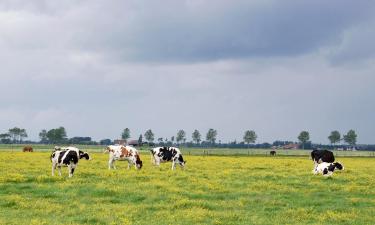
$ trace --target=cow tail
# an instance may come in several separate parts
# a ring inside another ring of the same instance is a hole
[[[50,161],[52,162],[52,158],[56,157],[55,156],[55,152],[53,152],[50,157]]]
[[[153,149],[150,149],[150,159],[152,164],[155,164],[155,160],[154,155],[155,151],[154,153]]]

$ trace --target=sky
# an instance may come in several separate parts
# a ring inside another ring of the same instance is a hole
[[[67,0],[59,1],[37,0],[0,0],[0,134],[16,126],[26,129],[30,140],[38,140],[39,131],[64,126],[69,137],[80,136],[90,136],[95,140],[119,138],[124,127],[131,130],[131,139],[136,139],[148,129],[152,129],[156,137],[171,138],[181,129],[186,131],[188,141],[195,129],[199,129],[203,140],[209,128],[217,129],[217,139],[226,142],[235,140],[242,141],[245,130],[254,130],[258,136],[257,143],[285,140],[297,141],[298,134],[303,130],[309,131],[311,140],[315,143],[329,143],[327,138],[331,131],[337,130],[343,134],[353,128],[358,135],[358,143],[375,145],[375,44],[375,0],[318,0],[312,1],[282,0],[161,0],[157,1],[135,0]]]

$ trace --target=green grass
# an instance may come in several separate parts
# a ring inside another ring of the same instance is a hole
[[[374,212],[375,206],[375,158],[338,158],[346,167],[345,171],[335,173],[332,178],[311,175],[312,162],[306,157],[227,156],[204,156],[186,155],[187,169],[171,171],[169,163],[157,168],[151,166],[149,154],[141,154],[145,166],[139,171],[126,169],[126,162],[117,162],[118,170],[112,171],[107,170],[107,154],[93,153],[93,161],[80,161],[73,178],[67,178],[67,169],[63,167],[63,176],[51,177],[51,165],[48,152],[22,153],[0,152],[0,224],[375,224]]]

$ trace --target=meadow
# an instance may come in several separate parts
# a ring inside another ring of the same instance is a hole
[[[51,176],[51,165],[48,151],[28,153],[5,151],[0,151],[0,224],[375,224],[375,158],[363,157],[342,157],[337,159],[345,165],[345,170],[334,174],[331,178],[311,175],[312,161],[306,156],[279,156],[273,157],[258,155],[226,156],[205,156],[184,154],[188,164],[185,170],[178,168],[174,171],[170,170],[170,164],[163,164],[158,168],[151,165],[149,154],[142,152],[141,157],[145,166],[140,170],[126,170],[126,162],[117,162],[117,170],[107,170],[108,155],[101,153],[93,152],[91,161],[81,160],[73,178],[67,178],[67,169],[63,167],[63,177]]]

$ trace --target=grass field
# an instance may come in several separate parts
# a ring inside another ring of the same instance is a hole
[[[118,169],[114,171],[107,171],[107,155],[100,153],[92,153],[93,160],[80,162],[73,178],[67,178],[67,169],[63,167],[63,177],[51,177],[51,165],[48,152],[37,152],[29,153],[0,151],[0,224],[375,224],[375,158],[346,157],[337,159],[347,167],[345,171],[335,173],[332,178],[311,175],[312,163],[307,157],[280,156],[275,157],[255,156],[206,156],[186,155],[187,169],[171,171],[170,164],[163,164],[159,169],[151,166],[149,154],[141,153],[144,166],[140,171],[126,169],[126,162],[117,162]]]

